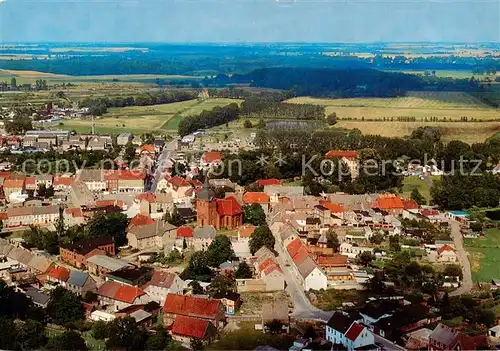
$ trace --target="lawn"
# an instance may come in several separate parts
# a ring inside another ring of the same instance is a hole
[[[411,193],[414,188],[417,188],[421,195],[425,197],[428,202],[430,199],[430,189],[427,184],[425,180],[420,179],[419,177],[413,176],[411,177],[405,177],[403,181],[403,195],[408,198],[410,198]]]
[[[221,334],[219,340],[208,347],[209,350],[253,350],[259,346],[270,346],[280,350],[286,350],[293,344],[294,336],[290,335],[278,335],[266,334],[259,330],[255,330],[255,322],[239,322],[237,326],[240,329],[228,331],[224,330]]]
[[[492,278],[500,279],[500,229],[490,229],[486,231],[486,235],[484,238],[474,239],[464,239],[466,248],[469,253],[469,258],[471,265],[473,280],[481,282],[490,282]]]
[[[176,132],[179,123],[185,116],[198,114],[204,110],[210,110],[217,106],[224,106],[230,103],[235,102],[239,103],[242,100],[224,99],[213,98],[204,100],[197,99],[188,101],[165,104],[145,106],[134,106],[119,108],[110,108],[108,112],[100,118],[95,120],[96,131],[103,133],[119,133],[128,132],[141,133],[153,131],[165,131]],[[72,119],[63,122],[66,129],[75,129],[77,132],[90,131],[92,123],[90,119]]]
[[[345,290],[327,289],[329,290],[316,291],[309,293],[309,297],[313,305],[323,310],[329,311],[333,311],[341,307],[343,302],[348,302],[357,303],[366,300],[366,295],[361,291],[353,289],[351,290]]]

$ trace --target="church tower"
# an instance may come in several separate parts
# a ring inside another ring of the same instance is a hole
[[[218,218],[217,209],[217,205],[215,199],[215,193],[209,188],[208,181],[208,177],[205,177],[205,181],[203,185],[202,189],[198,195],[196,202],[197,220],[197,226],[205,226],[212,225],[216,228],[217,216]]]

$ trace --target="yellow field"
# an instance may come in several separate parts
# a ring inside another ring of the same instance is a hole
[[[326,107],[326,115],[335,112],[340,119],[353,118],[359,119],[364,118],[365,120],[374,119],[405,117],[414,117],[418,120],[421,119],[434,117],[458,120],[463,117],[473,118],[483,120],[495,120],[500,118],[500,113],[498,109],[491,108],[478,99],[468,94],[459,92],[409,92],[408,96],[395,98],[357,98],[335,99],[325,99],[306,97],[300,97],[287,100],[288,103],[306,103],[322,105]]]
[[[394,122],[388,121],[384,122],[370,121],[340,121],[334,126],[349,129],[357,128],[364,134],[372,134],[390,137],[401,137],[410,134],[419,127],[424,126],[440,127],[443,131],[443,135],[442,139],[445,141],[456,140],[460,140],[467,143],[483,142],[489,137],[500,131],[500,123],[496,122],[452,122],[448,123],[438,122]]]

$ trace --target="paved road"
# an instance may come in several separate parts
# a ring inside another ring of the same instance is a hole
[[[467,253],[464,247],[463,239],[462,235],[460,231],[460,225],[457,221],[451,220],[449,222],[451,229],[451,236],[454,242],[457,255],[458,255],[459,263],[462,267],[463,277],[462,285],[456,290],[451,293],[450,292],[450,296],[456,296],[464,294],[470,292],[473,287],[473,283],[472,279],[471,268]]]
[[[175,152],[177,149],[178,141],[178,137],[173,140],[165,145],[163,150],[158,159],[156,163],[157,167],[154,176],[152,184],[150,188],[151,192],[155,192],[157,187],[158,182],[165,173],[165,162],[169,159],[174,156]]]
[[[374,334],[375,340],[375,344],[379,346],[382,350],[395,351],[405,351],[406,349],[382,337],[376,334]]]

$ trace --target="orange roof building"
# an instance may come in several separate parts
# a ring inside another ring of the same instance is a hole
[[[70,270],[64,267],[60,266],[52,268],[48,271],[47,276],[48,279],[53,281],[62,282],[66,282],[69,278],[70,274]]]
[[[275,178],[271,178],[269,179],[260,179],[256,181],[257,184],[261,186],[272,185],[281,185],[281,180]]]
[[[373,203],[371,205],[372,208],[376,208],[387,211],[391,212],[398,211],[402,211],[404,208],[404,204],[401,198],[393,194],[384,194],[379,196],[377,200]]]
[[[221,152],[215,151],[210,152],[206,151],[208,152],[204,152],[201,158],[201,161],[206,164],[219,163],[221,162],[222,158]]]
[[[269,204],[270,200],[270,196],[265,193],[261,192],[246,192],[243,196],[243,203],[248,204]]]
[[[358,151],[352,150],[329,150],[325,155],[325,157],[333,157],[344,158],[350,160],[354,160],[356,159],[358,155]]]

